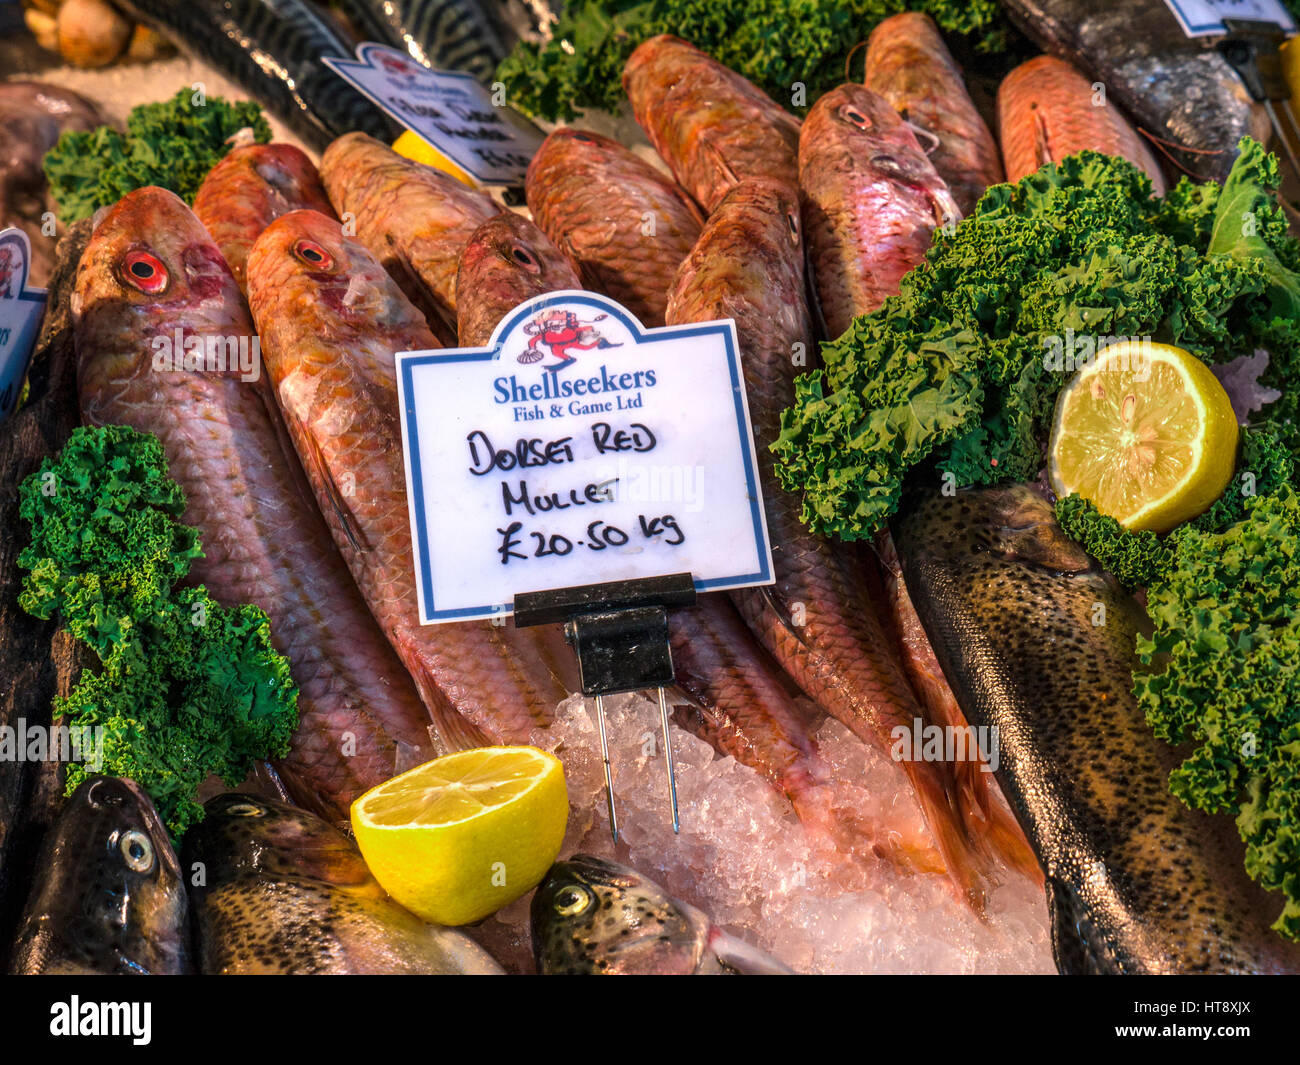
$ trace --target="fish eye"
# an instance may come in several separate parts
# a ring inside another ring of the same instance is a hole
[[[245,817],[262,817],[265,811],[259,806],[253,803],[247,802],[240,802],[227,807],[226,812],[232,816]]]
[[[295,245],[293,251],[296,257],[306,265],[326,269],[332,269],[334,264],[333,256],[318,242],[305,238],[298,241]]]
[[[540,265],[537,259],[530,251],[519,245],[515,245],[511,250],[511,254],[515,260],[526,268],[535,273],[540,271]]]
[[[578,915],[588,908],[592,901],[591,893],[581,886],[568,886],[559,891],[555,898],[554,907],[557,914],[566,917]]]
[[[867,130],[871,128],[872,124],[869,118],[856,108],[850,105],[841,108],[841,114],[849,123],[862,130]]]
[[[137,830],[131,830],[122,834],[118,847],[129,868],[138,873],[146,873],[152,869],[154,862],[154,849],[152,843],[146,834]]]
[[[133,249],[124,256],[122,263],[122,276],[130,285],[147,294],[156,295],[166,290],[169,279],[167,269],[157,257],[142,249]]]

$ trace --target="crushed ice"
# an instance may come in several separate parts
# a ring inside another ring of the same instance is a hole
[[[657,705],[633,695],[606,699],[616,797],[623,838],[616,848],[610,837],[594,708],[576,696],[562,704],[551,727],[535,731],[532,742],[562,758],[572,808],[561,858],[580,851],[625,862],[663,885],[671,893],[709,913],[718,925],[765,949],[801,973],[1053,973],[1046,909],[1041,889],[1008,870],[990,896],[984,923],[955,899],[943,877],[900,874],[881,861],[873,865],[869,883],[846,888],[835,877],[837,859],[814,848],[787,801],[753,770],[713,751],[707,743],[674,725],[672,733],[681,815],[681,835],[672,832]],[[827,718],[816,732],[823,755],[838,777],[856,779],[883,815],[894,802],[902,778],[894,764]],[[528,911],[532,892],[480,925],[475,934],[511,971],[532,972]]]

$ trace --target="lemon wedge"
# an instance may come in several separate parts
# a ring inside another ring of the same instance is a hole
[[[553,755],[532,747],[487,747],[451,754],[408,771],[364,793],[351,807],[351,820],[359,848],[376,880],[395,900],[424,919],[443,925],[462,925],[480,920],[523,895],[541,881],[558,855],[567,824],[568,802],[562,765]]]
[[[1205,364],[1186,350],[1134,339],[1107,346],[1067,384],[1058,396],[1049,450],[1049,477],[1058,496],[1078,493],[1127,528],[1163,533],[1205,511],[1225,489],[1234,471],[1239,428],[1227,393]]]

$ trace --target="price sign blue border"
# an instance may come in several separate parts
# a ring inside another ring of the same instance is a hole
[[[723,336],[754,537],[760,564],[759,571],[694,581],[698,592],[773,583],[771,556],[762,497],[757,480],[753,442],[750,434],[746,390],[740,366],[734,323],[728,320],[703,324],[646,329],[624,307],[596,293],[569,290],[541,295],[517,307],[496,329],[491,348],[396,353],[396,358],[402,425],[410,475],[410,503],[415,531],[415,550],[421,624],[513,614],[512,602],[439,611],[434,601],[433,557],[424,505],[424,479],[419,448],[419,414],[414,402],[414,371],[421,366],[442,363],[499,362],[505,339],[523,320],[557,303],[588,306],[616,317],[631,333],[639,345],[698,336]],[[669,562],[661,568],[637,576],[660,576],[678,572]],[[521,587],[520,593],[537,590]]]
[[[11,246],[17,248],[22,262],[21,278],[16,277],[11,280],[12,295],[3,299],[19,302],[39,303],[43,311],[28,319],[26,331],[11,339],[10,346],[0,351],[0,390],[8,381],[12,386],[11,406],[0,408],[0,423],[6,421],[17,405],[23,381],[26,376],[38,336],[48,293],[46,289],[28,285],[31,266],[30,242],[26,234],[15,226],[0,230],[0,246]]]

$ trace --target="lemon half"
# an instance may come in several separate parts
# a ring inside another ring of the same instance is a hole
[[[1077,492],[1128,529],[1163,533],[1205,511],[1225,489],[1234,470],[1239,428],[1227,393],[1208,368],[1190,352],[1171,346],[1137,340],[1118,342],[1104,349],[1064,387],[1057,399],[1049,453],[1049,476],[1059,498]]]
[[[476,922],[513,901],[540,882],[558,855],[567,824],[568,802],[562,765],[553,755],[532,747],[488,747],[452,754],[417,767],[366,792],[351,807],[351,819],[358,846],[376,880],[396,901],[425,919],[445,926]]]

